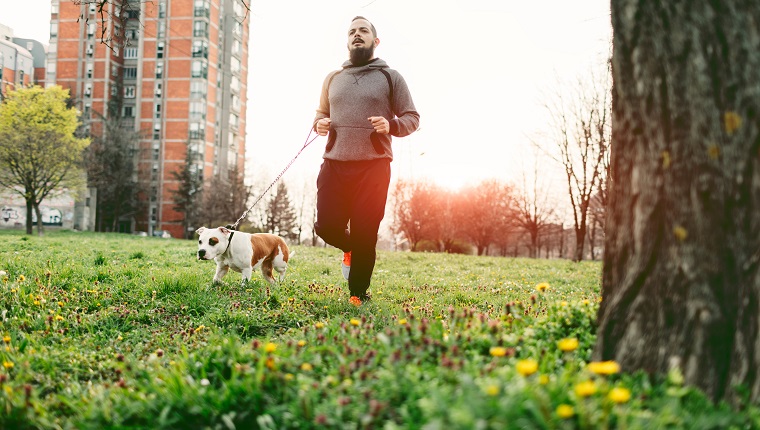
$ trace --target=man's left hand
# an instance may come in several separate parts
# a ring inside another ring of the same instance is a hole
[[[377,133],[382,134],[387,134],[390,132],[390,128],[389,121],[385,118],[381,116],[376,116],[372,117],[367,118],[371,123]]]

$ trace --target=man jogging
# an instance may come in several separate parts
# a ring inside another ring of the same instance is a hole
[[[373,53],[380,42],[375,28],[365,17],[357,16],[352,21],[348,30],[348,42],[349,60],[343,63],[342,69],[328,74],[323,85],[314,125],[316,132],[322,136],[328,135],[323,161],[317,181],[317,218],[314,231],[327,243],[344,251],[343,274],[348,281],[352,304],[359,305],[370,298],[367,293],[375,263],[378,231],[384,215],[391,173],[390,166],[392,159],[391,136],[404,137],[415,131],[419,125],[419,118],[404,78]]]

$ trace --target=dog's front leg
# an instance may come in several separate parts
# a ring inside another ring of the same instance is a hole
[[[216,283],[221,283],[222,279],[227,273],[229,269],[229,266],[221,263],[217,263],[217,269],[213,280],[215,284]]]
[[[253,268],[250,267],[241,269],[241,273],[243,281],[243,283],[247,283],[250,282],[252,274],[252,269]]]

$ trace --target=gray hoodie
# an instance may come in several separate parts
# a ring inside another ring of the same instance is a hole
[[[344,63],[341,70],[332,72],[325,78],[314,123],[323,118],[331,118],[331,125],[325,152],[322,158],[343,161],[353,161],[385,158],[392,159],[391,136],[404,137],[415,131],[419,125],[419,117],[405,81],[397,71],[389,69],[385,61],[376,58],[366,65],[355,67],[349,60]],[[368,118],[372,116],[382,116],[389,120],[391,134],[377,134]],[[389,75],[394,88],[390,89],[388,79],[380,69],[384,69]]]

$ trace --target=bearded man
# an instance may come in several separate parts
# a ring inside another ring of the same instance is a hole
[[[349,60],[343,63],[341,70],[330,72],[324,81],[313,129],[321,136],[328,136],[322,164],[317,181],[317,218],[314,231],[327,243],[343,251],[342,272],[348,281],[351,304],[360,305],[369,299],[368,291],[376,259],[376,246],[379,227],[384,215],[391,174],[390,165],[393,158],[391,136],[404,137],[418,129],[419,118],[406,82],[398,72],[389,68],[386,62],[373,54],[380,42],[374,25],[365,18],[357,15],[352,21],[348,30],[348,42]]]

